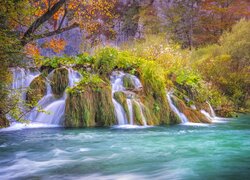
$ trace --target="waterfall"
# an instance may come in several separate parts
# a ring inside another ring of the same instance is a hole
[[[81,74],[71,68],[68,69],[69,75],[69,87],[72,87],[81,80],[82,76]]]
[[[215,118],[216,116],[216,115],[210,103],[208,102],[207,101],[208,106],[209,106],[212,118]]]
[[[118,122],[119,125],[124,125],[128,123],[128,121],[124,110],[122,106],[113,98],[112,100],[115,108],[115,112]]]
[[[140,107],[140,111],[143,123],[144,126],[147,126],[147,124],[145,116],[144,116],[142,108],[143,108],[140,102],[139,102],[135,100],[134,102]]]
[[[115,92],[122,91],[126,90],[125,89],[125,87],[123,85],[123,78],[125,74],[121,72],[113,72],[111,77],[112,91],[112,100],[115,108],[115,112],[117,120],[119,125],[122,125],[127,124],[128,121],[126,115],[125,111],[120,103],[119,103],[115,100],[113,96]]]
[[[201,113],[207,117],[205,118],[207,118],[212,121],[212,117],[213,118],[209,113],[204,110],[200,110]]]
[[[133,115],[133,110],[132,103],[131,99],[127,99],[127,103],[130,117],[130,124],[133,125],[134,124]]]
[[[167,94],[167,99],[169,103],[171,110],[181,119],[182,123],[187,123],[188,122],[188,118],[181,112],[180,112],[176,106],[174,104],[171,98],[172,94],[173,93],[169,92]]]
[[[26,99],[27,88],[28,88],[34,78],[35,78],[41,74],[37,71],[31,71],[28,69],[18,67],[16,68],[11,68],[10,70],[12,73],[12,83],[10,87],[11,88],[11,92],[9,96],[16,98],[16,97],[20,98],[18,100],[18,104],[17,104],[21,112],[25,114],[27,111],[27,109],[24,102]],[[12,122],[16,121],[15,120],[10,114],[7,114],[6,117],[8,119]]]
[[[11,85],[12,90],[20,90],[21,94],[22,100],[25,100],[26,96],[26,91],[29,86],[34,78],[36,78],[40,73],[36,71],[32,72],[28,69],[29,70],[25,70],[24,68],[16,67],[18,68],[13,68],[9,70],[12,72],[13,79],[12,82],[12,87]]]
[[[65,92],[62,98],[58,99],[55,98],[52,92],[50,84],[47,81],[46,84],[47,93],[38,103],[38,107],[35,107],[33,111],[30,113],[29,118],[32,122],[36,122],[48,124],[62,125],[64,121],[64,119],[66,100],[67,96]],[[69,84],[68,85],[69,87],[73,87],[77,82],[79,82],[82,76],[76,71],[70,68],[68,71]],[[54,71],[52,71],[48,76],[48,78],[52,76]],[[42,111],[38,111],[41,107]]]
[[[128,118],[131,119],[130,120],[129,124],[132,125],[134,125],[133,113],[134,113],[133,108],[132,101],[133,95],[131,97],[127,97],[134,93],[126,89],[123,84],[123,80],[125,76],[127,76],[131,79],[134,86],[134,90],[138,90],[142,88],[142,85],[140,81],[136,76],[124,73],[125,72],[115,71],[114,71],[111,76],[110,78],[112,87],[112,100],[114,105],[116,117],[118,122],[118,125],[124,125],[128,124]],[[126,95],[127,96],[126,101],[128,108],[129,118],[127,116],[124,109],[120,103],[114,98],[114,93],[116,92],[124,92]],[[133,99],[134,102],[138,103],[138,105],[140,108],[141,113],[144,126],[147,126],[146,119],[143,113],[142,106],[139,100],[140,99],[136,100]]]

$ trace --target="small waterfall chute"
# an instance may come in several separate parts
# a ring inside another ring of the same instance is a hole
[[[53,94],[52,91],[51,86],[48,81],[46,84],[47,89],[47,93],[38,103],[38,107],[35,107],[33,112],[29,114],[29,119],[33,122],[34,122],[57,125],[62,125],[64,121],[65,108],[66,104],[66,100],[67,96],[65,92],[64,93],[63,97],[59,98],[61,99],[56,99]],[[69,84],[68,85],[69,87],[73,87],[77,82],[79,82],[82,77],[78,72],[73,70],[74,69],[69,68],[68,71]],[[53,71],[48,75],[48,79],[52,77],[54,71]],[[44,109],[41,111],[39,111],[39,108]]]
[[[116,117],[119,125],[123,125],[128,123],[127,117],[125,111],[122,106],[114,97],[114,93],[120,91],[124,91],[125,89],[123,85],[123,77],[125,74],[121,72],[113,72],[111,77],[112,93],[112,100],[114,105]]]
[[[142,88],[142,85],[140,81],[136,76],[132,75],[122,72],[118,71],[114,71],[111,75],[110,80],[111,80],[112,90],[112,98],[115,109],[118,125],[135,125],[134,122],[135,124],[133,117],[133,108],[132,101],[136,101],[134,102],[137,103],[140,108],[141,115],[143,119],[142,119],[144,127],[145,126],[147,126],[147,122],[142,109],[143,108],[139,99],[137,100],[134,99],[133,94],[136,94],[129,89],[129,90],[124,87],[124,78],[125,76],[129,78],[133,84],[134,88],[134,90],[138,90]],[[116,93],[117,92],[124,92],[122,93],[126,94],[126,101],[128,108],[128,116],[125,112],[124,108],[114,97],[114,93]],[[129,119],[130,121],[127,120]]]
[[[174,104],[171,97],[172,95],[171,91],[170,93],[169,91],[167,94],[167,99],[171,109],[177,116],[181,119],[182,123],[186,123],[189,122],[187,117],[181,112],[179,110]]]
[[[133,125],[134,124],[133,115],[133,110],[132,103],[131,99],[127,99],[127,103],[129,112],[130,121],[130,125]]]
[[[12,86],[12,90],[20,91],[22,96],[22,100],[25,100],[26,96],[26,91],[30,84],[31,84],[32,80],[36,78],[40,73],[37,71],[30,71],[28,68],[27,70],[23,68],[17,67],[18,68],[13,68],[9,70],[12,72],[12,76],[13,78],[11,88]]]
[[[20,112],[24,115],[29,111],[25,105],[25,104],[27,89],[31,83],[33,79],[35,79],[38,75],[39,77],[40,72],[36,71],[31,71],[31,70],[18,67],[16,68],[11,68],[10,70],[12,73],[12,78],[11,91],[10,96],[16,98],[18,98],[18,103],[17,105],[20,110]],[[8,114],[7,113],[6,117],[8,119],[12,122],[14,123],[17,120],[12,117],[12,115]]]
[[[206,102],[208,105],[210,109],[211,115],[214,119],[216,116],[215,112],[210,103],[208,102]]]
[[[119,125],[124,125],[128,123],[126,115],[124,110],[122,106],[123,105],[119,105],[121,104],[119,103],[114,99],[113,98],[113,103],[115,108],[115,112],[118,122]]]
[[[143,125],[146,126],[147,126],[146,118],[145,117],[143,112],[143,108],[141,103],[135,100],[133,101],[139,106],[140,112],[142,119]]]

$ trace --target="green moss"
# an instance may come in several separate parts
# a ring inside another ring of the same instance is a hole
[[[0,128],[4,128],[9,126],[10,124],[6,117],[2,116],[0,116]]]
[[[66,99],[65,127],[88,127],[95,126],[95,117],[94,100],[94,96],[92,92],[91,88],[87,87],[84,89],[86,90],[79,93],[72,93],[68,94],[67,101]]]
[[[127,100],[126,100],[127,98],[125,93],[120,91],[121,92],[115,92],[114,95],[113,94],[115,100],[120,104],[121,104],[125,112],[127,117],[128,117],[129,122],[131,121],[130,119],[128,106],[127,104]]]
[[[180,124],[182,122],[180,118],[172,111],[170,113],[171,124]]]
[[[137,125],[144,125],[143,122],[142,116],[139,104],[137,103],[133,100],[132,103],[133,111],[133,115],[134,123]]]
[[[65,127],[78,127],[78,128],[82,127],[105,126],[109,126],[114,125],[116,121],[115,118],[114,108],[113,106],[111,94],[111,87],[104,83],[98,84],[98,89],[96,86],[94,87],[90,84],[83,86],[79,85],[73,88],[77,89],[68,92],[68,96],[66,102],[66,110]]]
[[[123,78],[123,85],[126,89],[130,90],[135,89],[134,83],[133,80],[130,75],[126,74]]]
[[[154,120],[158,119],[153,115],[155,114],[151,113],[149,109],[145,106],[143,106],[143,111],[145,116],[146,122],[147,120],[147,125],[157,125],[160,123]]]
[[[165,94],[162,94],[160,97],[159,94],[155,94],[153,91],[152,94],[144,95],[144,102],[143,100],[145,107],[149,110],[151,115],[153,118],[153,124],[156,125],[164,125],[173,123],[170,118],[169,114],[170,110],[167,102]]]
[[[65,90],[69,83],[68,72],[69,71],[65,68],[58,68],[56,69],[55,69],[52,75],[51,80],[51,85],[52,91],[55,96],[55,97],[60,98],[63,94]]]
[[[26,94],[26,102],[29,104],[34,104],[34,103],[39,101],[42,97],[46,95],[46,82],[45,78],[41,75],[40,75],[34,79],[31,83]]]
[[[99,89],[94,91],[95,97],[95,106],[96,114],[95,119],[97,126],[110,126],[115,124],[116,123],[114,107],[112,100],[112,98],[111,87],[106,85],[99,88]]]
[[[100,75],[104,75],[105,76],[109,74],[114,69],[115,65],[115,59],[117,58],[118,52],[115,48],[106,47],[96,52],[95,60],[94,64],[94,68]]]
[[[194,110],[186,106],[186,105],[183,101],[176,97],[174,97],[172,98],[175,105],[188,119],[190,122],[197,123],[211,123],[211,121],[204,115],[199,111],[198,110]]]

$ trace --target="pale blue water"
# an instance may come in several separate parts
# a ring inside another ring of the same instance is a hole
[[[241,116],[240,118],[223,123],[203,127],[178,125],[167,127],[155,127],[143,129],[125,129],[103,128],[75,129],[51,128],[29,129],[14,131],[0,132],[0,180],[11,179],[250,179],[250,120],[249,116]]]

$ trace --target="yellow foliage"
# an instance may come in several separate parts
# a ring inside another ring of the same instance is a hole
[[[62,51],[62,49],[63,51],[66,45],[66,42],[62,39],[60,39],[52,38],[50,41],[45,43],[44,46],[46,48],[51,48],[54,52],[58,53]]]

